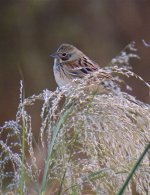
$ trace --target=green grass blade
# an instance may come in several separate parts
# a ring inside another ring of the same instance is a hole
[[[128,176],[122,187],[120,189],[116,194],[117,195],[121,195],[125,192],[124,191],[132,177],[138,167],[146,154],[148,151],[149,148],[150,150],[150,142],[144,150],[140,157],[135,164]]]

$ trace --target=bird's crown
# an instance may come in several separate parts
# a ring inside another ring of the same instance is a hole
[[[61,44],[57,51],[57,52],[61,53],[62,52],[70,52],[77,49],[76,47],[70,44],[63,43],[65,44]]]

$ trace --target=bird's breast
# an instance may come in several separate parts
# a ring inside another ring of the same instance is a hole
[[[54,59],[54,64],[53,68],[55,80],[58,86],[61,87],[62,87],[66,85],[71,83],[71,80],[68,78],[67,77],[65,74],[64,70],[63,72],[63,66],[62,68],[57,59],[55,61]]]

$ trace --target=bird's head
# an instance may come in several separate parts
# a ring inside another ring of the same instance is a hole
[[[78,59],[82,52],[72,45],[68,44],[64,44],[60,45],[60,46],[56,52],[51,55],[49,55],[55,59],[59,60],[60,63],[64,62],[71,61]]]

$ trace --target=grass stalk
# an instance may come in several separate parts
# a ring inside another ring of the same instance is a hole
[[[124,192],[129,182],[133,176],[133,174],[134,174],[136,170],[139,166],[144,157],[150,148],[150,141],[149,144],[148,144],[139,158],[136,162],[132,169],[130,173],[129,173],[127,178],[122,186],[116,194],[117,195],[122,195]]]
[[[48,145],[48,150],[47,159],[45,161],[44,173],[42,181],[41,190],[39,194],[40,195],[42,195],[46,188],[47,183],[48,181],[48,177],[47,179],[48,175],[49,167],[50,162],[53,149],[53,147],[55,143],[55,141],[57,137],[57,135],[61,126],[67,118],[67,117],[70,113],[72,109],[72,105],[70,105],[69,108],[65,109],[64,113],[61,115],[59,120],[53,128],[52,131],[53,133],[51,141],[50,139]]]
[[[24,116],[22,114],[21,120],[22,118],[22,127],[21,142],[22,143],[21,146],[22,146],[21,153],[22,151],[21,156],[21,165],[19,185],[19,195],[23,195],[23,191],[25,178],[24,170],[25,158],[25,139],[26,125]],[[20,68],[19,67],[19,71],[21,75],[22,79],[21,83],[20,81],[21,85],[21,94],[20,98],[21,102],[23,102],[25,98],[25,91],[23,87],[23,80],[24,80],[22,72]],[[21,110],[22,108],[22,113],[24,112],[24,108],[22,106]]]
[[[24,169],[25,155],[25,130],[26,132],[24,121],[23,119],[22,135],[22,150],[21,165],[20,177],[20,181],[19,185],[20,183],[19,188],[19,195],[23,195],[24,182],[25,178],[24,173]]]

